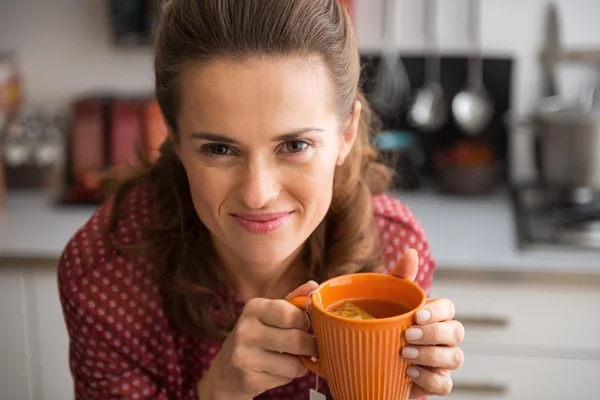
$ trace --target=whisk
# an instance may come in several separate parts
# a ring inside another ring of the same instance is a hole
[[[380,112],[383,117],[392,117],[398,115],[407,104],[410,93],[410,84],[407,72],[394,46],[393,40],[390,28],[393,22],[392,19],[394,15],[391,11],[390,6],[394,0],[384,0],[382,9],[383,15],[382,21],[384,45],[382,51],[381,59],[378,65],[378,72],[376,81],[370,95],[372,103],[376,110]]]

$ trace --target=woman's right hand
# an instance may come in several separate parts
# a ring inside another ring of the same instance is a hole
[[[307,371],[297,355],[312,356],[316,354],[316,343],[314,337],[308,334],[309,323],[306,313],[285,300],[271,300],[257,297],[247,303],[235,327],[224,343],[206,375],[199,383],[199,399],[222,400],[249,400],[270,389],[285,385],[294,379],[304,376]],[[286,298],[307,295],[318,286],[315,282],[308,282],[289,294]]]

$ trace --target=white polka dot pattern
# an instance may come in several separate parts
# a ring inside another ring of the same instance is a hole
[[[152,264],[146,260],[119,252],[114,244],[134,244],[140,237],[140,225],[149,221],[151,199],[146,188],[141,187],[134,190],[126,197],[121,209],[116,235],[107,235],[102,229],[110,210],[109,201],[101,206],[84,226],[73,237],[64,249],[59,266],[59,281],[60,297],[70,341],[70,366],[74,381],[76,399],[174,399],[197,400],[196,384],[209,368],[219,348],[219,343],[195,339],[176,329],[163,311],[161,291],[152,278]],[[417,248],[421,257],[417,283],[428,292],[435,266],[423,229],[408,209],[400,202],[385,195],[373,196],[374,217],[379,230],[386,268],[390,269],[407,248]],[[314,374],[309,375],[263,394],[258,400],[303,400],[308,398],[308,390],[316,385]],[[321,381],[318,389],[328,396],[327,382]]]

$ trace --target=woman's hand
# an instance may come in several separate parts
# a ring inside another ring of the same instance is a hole
[[[455,313],[454,304],[447,299],[430,299],[416,314],[416,324],[406,331],[405,337],[409,345],[402,349],[402,356],[413,365],[407,369],[407,374],[415,384],[412,389],[410,399],[416,399],[430,395],[445,395],[451,392],[452,386],[450,371],[460,368],[463,362],[463,352],[458,346],[464,338],[464,329],[461,323],[453,320]],[[403,256],[393,270],[391,274],[413,281],[417,274],[419,262],[417,251],[409,250]]]
[[[284,300],[272,300],[257,298],[247,303],[233,331],[225,341],[208,372],[199,384],[199,395],[200,399],[222,400],[249,400],[270,389],[284,385],[296,378],[303,376],[307,372],[297,355],[312,356],[316,353],[316,343],[314,337],[308,334],[309,323],[305,312]],[[318,286],[315,282],[309,282],[291,293],[289,297],[307,295]]]

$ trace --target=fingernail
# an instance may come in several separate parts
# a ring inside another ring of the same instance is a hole
[[[417,378],[420,376],[420,372],[417,367],[414,367],[410,366],[412,367],[408,367],[406,373],[409,377],[413,378]]]
[[[410,359],[414,359],[418,357],[419,355],[419,351],[417,348],[411,347],[404,347],[402,351],[402,356],[405,358]]]
[[[309,283],[307,284],[310,284],[314,286],[318,286],[318,283],[316,281],[312,280],[311,280],[307,282]]]
[[[423,332],[421,329],[417,328],[410,328],[406,330],[405,335],[406,340],[411,341],[420,340],[423,336]]]
[[[429,321],[429,320],[431,317],[431,312],[427,310],[419,310],[416,314],[416,319],[417,323],[423,323]]]

